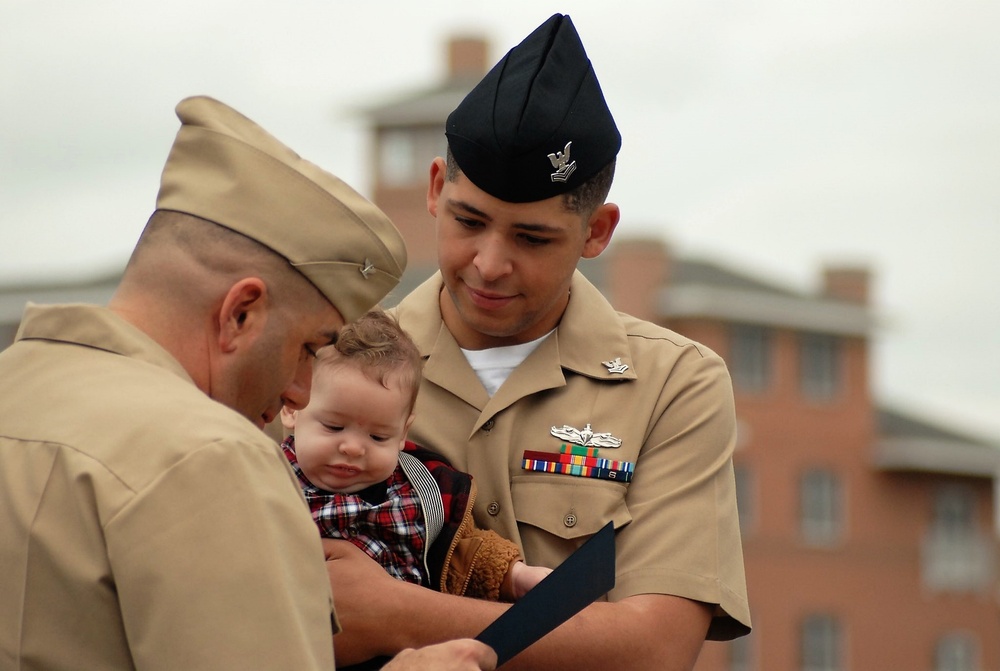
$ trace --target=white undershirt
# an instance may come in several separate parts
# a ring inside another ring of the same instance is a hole
[[[518,365],[524,361],[552,331],[535,340],[517,345],[497,347],[481,350],[473,350],[461,349],[466,359],[489,394],[492,397]]]

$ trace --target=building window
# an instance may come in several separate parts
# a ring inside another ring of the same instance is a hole
[[[729,366],[734,385],[741,392],[760,392],[765,390],[770,382],[771,366],[772,334],[771,330],[763,327],[747,325],[734,325],[731,331]]]
[[[807,333],[800,336],[800,385],[803,395],[813,400],[830,400],[839,392],[840,379],[840,341],[834,336],[821,334]]]
[[[736,489],[737,504],[741,534],[746,535],[752,532],[755,522],[754,508],[755,502],[753,480],[750,468],[744,464],[738,464],[734,466]]]
[[[802,477],[800,483],[801,535],[807,544],[821,546],[831,545],[840,540],[843,527],[843,499],[841,483],[837,475],[829,470],[816,469],[806,472]]]
[[[441,127],[435,126],[416,126],[384,129],[379,135],[379,152],[378,161],[379,179],[382,185],[389,187],[425,187],[429,166],[435,157],[445,155],[446,139]]]
[[[960,633],[951,633],[940,638],[935,647],[934,671],[979,671],[978,654],[978,647],[973,637]]]
[[[993,574],[992,545],[989,539],[979,532],[976,516],[976,498],[973,489],[957,484],[949,484],[939,488],[934,495],[931,522],[924,540],[923,555],[923,572],[925,585],[933,589],[947,591],[977,591],[987,589]]]
[[[951,542],[959,543],[976,534],[975,513],[975,499],[973,491],[967,487],[951,484],[940,487],[935,493],[933,508],[932,529],[941,536]]]
[[[801,649],[802,671],[842,671],[842,637],[840,625],[836,618],[829,615],[814,615],[808,617],[803,621],[801,631]]]
[[[414,138],[408,130],[389,130],[381,134],[379,146],[379,170],[381,182],[387,186],[399,186],[411,184],[415,178],[416,168]]]

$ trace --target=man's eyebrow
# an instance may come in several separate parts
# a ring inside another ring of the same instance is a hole
[[[465,201],[449,199],[448,204],[451,208],[463,211],[486,221],[492,222],[493,220],[491,216]],[[523,231],[554,234],[561,233],[562,228],[542,223],[534,223],[522,222],[513,224],[514,227]]]
[[[512,225],[517,229],[521,231],[555,234],[563,232],[563,229],[552,225],[536,223],[516,223]]]
[[[492,217],[486,213],[482,211],[465,201],[452,199],[448,199],[448,205],[453,209],[458,209],[488,221],[492,221]]]

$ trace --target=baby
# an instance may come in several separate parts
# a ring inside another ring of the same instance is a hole
[[[281,410],[282,425],[292,434],[281,445],[299,480],[322,537],[347,540],[367,553],[395,577],[450,593],[493,600],[514,601],[522,596],[550,572],[548,568],[525,565],[517,546],[492,531],[476,529],[471,517],[476,491],[471,476],[451,468],[444,458],[405,440],[421,378],[421,357],[414,343],[390,316],[376,309],[341,330],[336,343],[318,351],[309,404],[300,411]]]

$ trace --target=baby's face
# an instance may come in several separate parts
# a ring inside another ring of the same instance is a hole
[[[325,370],[314,376],[310,402],[306,408],[297,412],[294,423],[296,459],[304,474],[314,486],[336,493],[356,493],[376,483],[387,480],[397,465],[398,453],[403,449],[407,431],[412,420],[409,407],[410,399],[397,378],[390,376],[385,387],[353,366],[347,365]]]

